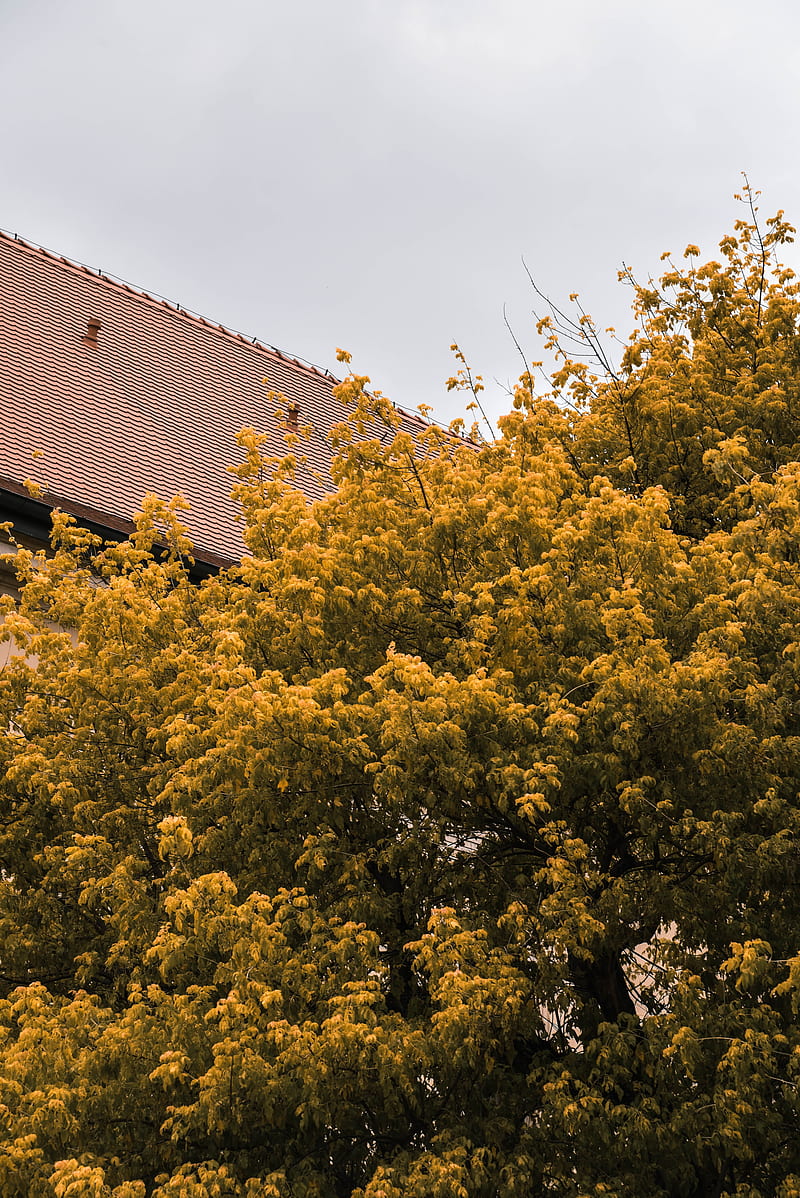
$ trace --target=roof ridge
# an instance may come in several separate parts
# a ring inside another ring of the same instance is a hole
[[[163,309],[165,308],[195,325],[239,344],[250,346],[270,357],[335,385],[342,381],[329,371],[305,359],[291,355],[270,344],[214,321],[193,310],[171,301],[158,293],[149,291],[117,276],[112,275],[55,251],[0,226],[0,240],[6,242],[114,289]],[[423,416],[419,411],[388,399],[395,411],[425,428],[432,425],[448,432],[447,426],[429,415]]]
[[[251,346],[268,355],[335,384],[341,381],[328,370],[306,360],[287,353],[270,344],[233,329],[152,291],[147,290],[124,279],[91,267],[86,264],[56,252],[7,229],[0,227],[0,239],[67,268],[85,275],[91,279],[150,303],[160,308],[165,308],[201,327],[242,344]]]

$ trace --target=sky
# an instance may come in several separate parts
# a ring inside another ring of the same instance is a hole
[[[540,358],[533,311],[540,308],[527,276],[559,304],[575,291],[599,325],[630,333],[629,292],[616,278],[624,263],[642,280],[659,271],[661,253],[695,243],[710,257],[741,211],[734,198],[746,171],[766,218],[779,208],[800,223],[800,173],[796,166],[800,120],[800,7],[795,0],[604,0],[491,0],[283,0],[0,0],[0,227],[340,374],[334,351],[347,348],[358,371],[405,408],[428,403],[442,421],[459,414],[463,401],[446,391],[455,340],[486,382],[485,403],[491,420],[510,406],[509,393],[526,359]]]

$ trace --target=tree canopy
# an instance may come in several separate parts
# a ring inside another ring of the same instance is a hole
[[[5,601],[4,631],[20,649],[0,676],[0,1188],[2,1198],[661,1198],[796,1198],[800,1193],[800,798],[800,286],[776,256],[793,232],[781,215],[761,225],[750,209],[704,266],[694,246],[656,282],[632,284],[637,329],[613,363],[588,316],[552,312],[541,324],[559,363],[544,395],[526,369],[497,440],[478,446],[431,426],[416,445],[355,374],[340,387],[354,418],[337,432],[336,493],[310,504],[291,485],[292,459],[264,463],[256,434],[241,433],[246,459],[235,482],[249,551],[240,566],[196,584],[178,505],[147,501],[132,540],[111,546],[57,515],[51,553],[16,552],[22,598]],[[384,439],[359,439],[366,411],[388,422]]]

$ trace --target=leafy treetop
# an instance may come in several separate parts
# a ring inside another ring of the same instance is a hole
[[[527,371],[497,440],[478,448],[432,426],[416,444],[396,426],[383,441],[357,439],[372,400],[355,374],[341,386],[355,421],[337,431],[336,493],[312,505],[291,487],[291,461],[264,463],[257,435],[244,431],[237,483],[249,551],[239,567],[194,586],[178,506],[148,500],[130,542],[109,546],[57,515],[51,555],[17,552],[22,598],[4,600],[5,630],[21,650],[0,675],[0,1194],[5,1198],[524,1198],[538,1193],[568,1198],[791,1198],[800,1194],[798,1123],[800,642],[797,282],[772,256],[792,232],[780,216],[761,230],[752,215],[722,242],[723,263],[671,265],[661,284],[633,287],[638,326],[618,367],[568,356],[557,314],[547,328],[562,356],[549,396],[534,396]],[[591,322],[577,319],[582,347],[603,352]]]

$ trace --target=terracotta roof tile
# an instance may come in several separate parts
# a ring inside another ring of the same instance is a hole
[[[295,449],[307,460],[297,470],[296,484],[312,499],[330,489],[328,430],[346,414],[332,392],[337,380],[325,372],[142,291],[0,232],[0,477],[20,486],[29,476],[43,484],[50,505],[107,517],[109,528],[125,527],[147,491],[166,499],[181,492],[192,506],[187,519],[199,555],[209,560],[236,560],[244,550],[232,500],[230,467],[242,459],[234,437],[246,425],[268,435],[264,452],[281,456],[288,448],[267,389],[273,389],[298,406],[300,425],[312,425],[315,433]],[[403,413],[403,424],[418,431],[425,423],[415,414]],[[99,321],[95,344],[85,339],[90,319]]]

